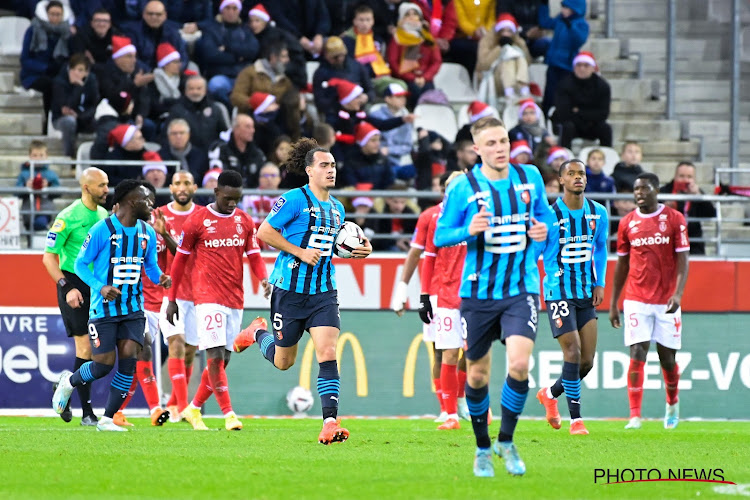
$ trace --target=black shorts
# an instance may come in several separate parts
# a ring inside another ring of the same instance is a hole
[[[493,340],[499,340],[504,344],[507,337],[514,335],[520,335],[535,340],[538,320],[537,308],[539,303],[538,294],[522,294],[517,296],[501,300],[487,299],[471,299],[463,298],[461,304],[461,314],[466,332],[466,340],[467,348],[465,354],[468,360],[476,361],[483,357],[490,349]]]
[[[83,304],[78,308],[72,308],[67,304],[66,299],[61,288],[57,286],[57,296],[63,322],[68,337],[88,335],[88,325],[90,302],[90,288],[76,275],[67,271],[62,271],[67,281],[77,289],[79,290],[83,298]]]
[[[112,352],[116,348],[118,340],[132,340],[143,346],[145,337],[145,314],[141,311],[137,311],[124,316],[119,316],[94,319],[90,320],[88,324],[88,329],[92,346],[92,355]]]
[[[275,345],[282,347],[290,347],[297,344],[305,331],[313,327],[325,326],[340,329],[339,305],[336,290],[314,294],[303,294],[274,287],[271,298],[271,327],[275,341]]]
[[[561,299],[563,300],[546,301],[546,306],[554,339],[568,332],[577,331],[591,320],[597,318],[597,314],[591,299]]]

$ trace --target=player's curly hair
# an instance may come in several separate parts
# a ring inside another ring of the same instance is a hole
[[[286,169],[286,171],[304,175],[306,166],[313,164],[315,152],[320,152],[329,153],[329,150],[320,146],[314,139],[306,138],[302,138],[293,144],[287,160],[280,166]]]
[[[144,184],[141,180],[131,179],[125,179],[116,185],[113,200],[113,204],[119,203],[125,198],[133,191],[144,185]]]

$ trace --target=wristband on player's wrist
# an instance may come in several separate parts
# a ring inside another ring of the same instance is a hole
[[[69,282],[66,278],[61,278],[57,283],[58,287],[62,290],[63,296],[67,296],[67,293],[75,288],[75,286]]]

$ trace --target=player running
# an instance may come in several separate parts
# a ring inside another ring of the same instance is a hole
[[[422,295],[425,300],[429,297],[436,296],[436,308],[432,318],[435,332],[435,344],[436,352],[441,352],[440,377],[441,397],[447,417],[444,423],[437,427],[438,430],[447,430],[460,429],[458,410],[459,383],[466,383],[465,373],[462,381],[457,370],[460,350],[463,346],[463,341],[459,291],[462,271],[466,255],[466,242],[454,246],[437,248],[434,243],[434,238],[439,212],[434,212],[427,229],[424,261],[422,265]],[[446,188],[452,180],[463,174],[455,172],[440,180]]]
[[[226,430],[242,430],[242,424],[233,411],[225,368],[230,359],[232,342],[240,330],[244,303],[243,274],[243,255],[247,255],[252,272],[262,283],[267,297],[270,293],[266,270],[256,241],[256,229],[251,217],[237,207],[242,195],[243,178],[236,170],[225,170],[219,176],[215,190],[216,201],[205,207],[198,208],[184,223],[179,247],[172,266],[174,285],[169,294],[169,302],[166,309],[166,320],[177,328],[180,312],[177,297],[191,254],[195,253],[193,293],[198,329],[199,349],[206,350],[208,359],[196,396],[181,414],[196,430],[207,430],[199,410],[213,392],[224,416]]]
[[[569,434],[589,434],[581,417],[580,393],[582,380],[592,368],[597,339],[597,321],[596,307],[603,302],[607,259],[608,217],[605,207],[594,201],[586,199],[583,194],[587,183],[585,162],[575,159],[562,163],[559,172],[559,179],[564,193],[551,206],[552,212],[548,220],[548,233],[544,255],[544,296],[553,336],[558,340],[563,352],[562,374],[551,387],[539,389],[536,397],[545,408],[547,421],[555,429],[561,428],[561,420],[557,405],[557,398],[565,391],[571,420]]]
[[[57,284],[57,296],[62,318],[68,337],[73,337],[75,342],[75,370],[91,359],[91,346],[88,336],[88,325],[90,294],[89,287],[75,274],[75,260],[90,229],[96,222],[107,217],[107,211],[103,208],[109,191],[107,174],[94,166],[83,170],[80,180],[81,197],[59,213],[48,233],[43,261],[45,267],[52,278]],[[82,384],[76,388],[81,403],[82,413],[81,426],[94,426],[98,422],[91,405],[91,384]],[[66,422],[73,420],[69,399],[67,404],[60,417]]]
[[[534,166],[509,164],[509,136],[499,119],[488,117],[476,121],[471,128],[475,150],[484,162],[451,184],[446,194],[435,234],[435,245],[441,247],[467,242],[467,251],[460,290],[462,319],[466,329],[467,386],[466,395],[477,445],[474,466],[474,475],[482,477],[494,476],[487,420],[490,403],[488,389],[491,365],[491,343],[498,338],[506,345],[509,372],[502,393],[502,418],[499,436],[493,450],[503,458],[508,472],[517,476],[525,473],[525,466],[512,440],[517,420],[523,409],[528,392],[528,365],[536,337],[539,279],[537,260],[541,246],[535,242],[544,242],[547,236],[547,226],[536,218],[548,218],[549,210],[543,182],[538,170]]]
[[[152,210],[150,192],[141,181],[125,179],[115,187],[114,202],[117,208],[115,214],[98,222],[91,228],[75,263],[76,274],[92,289],[88,329],[92,345],[92,361],[85,363],[74,373],[65,370],[61,375],[52,402],[53,408],[58,414],[63,411],[74,388],[105,376],[113,369],[115,361],[115,347],[119,359],[117,372],[112,380],[104,414],[97,424],[97,431],[128,431],[113,422],[112,418],[119,409],[131,385],[136,366],[136,356],[144,341],[145,318],[142,308],[143,299],[142,295],[141,272],[143,267],[151,280],[168,289],[171,284],[170,277],[159,270],[156,253],[156,232],[145,221],[149,220]],[[93,272],[88,268],[93,262]]]
[[[343,223],[344,206],[328,192],[334,188],[336,179],[336,163],[332,154],[310,139],[301,139],[294,144],[286,165],[287,170],[300,175],[308,174],[309,183],[303,187],[291,190],[280,197],[258,230],[258,237],[270,246],[280,250],[270,279],[274,287],[271,299],[271,311],[273,334],[268,331],[265,319],[258,318],[235,340],[235,351],[240,352],[257,341],[263,356],[280,370],[287,370],[294,364],[300,339],[306,329],[309,333],[314,345],[319,366],[317,388],[320,397],[324,424],[317,441],[325,445],[346,441],[350,431],[341,427],[338,412],[340,385],[336,356],[336,349],[340,328],[340,320],[334,268],[332,264],[332,249],[336,235]],[[351,253],[353,258],[365,258],[373,249],[366,238],[364,245]]]
[[[181,421],[181,414],[188,405],[188,388],[198,343],[198,337],[192,286],[192,273],[195,255],[191,253],[186,266],[185,273],[176,290],[176,301],[179,313],[173,326],[165,317],[169,299],[165,296],[160,309],[159,327],[168,344],[169,356],[167,362],[169,375],[172,385],[172,392],[167,404],[171,422]],[[197,187],[192,174],[185,170],[174,173],[169,187],[174,201],[156,210],[167,224],[172,237],[178,238],[183,231],[183,227],[188,218],[200,207],[193,202]],[[170,270],[174,259],[174,254],[169,251],[166,255],[166,268]]]
[[[680,305],[687,279],[689,244],[686,222],[682,213],[658,203],[659,179],[652,173],[642,173],[635,179],[634,192],[637,208],[621,219],[618,228],[617,261],[609,313],[610,322],[615,329],[621,326],[618,304],[619,297],[628,277],[629,282],[624,301],[625,326],[624,331],[625,345],[630,346],[630,363],[628,373],[628,393],[630,405],[630,419],[625,429],[640,429],[645,363],[651,340],[655,342],[665,382],[666,398],[665,429],[674,429],[679,423],[679,402],[678,397],[679,369],[675,358],[677,350],[681,348],[682,321]]]

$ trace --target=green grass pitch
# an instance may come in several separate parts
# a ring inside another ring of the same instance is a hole
[[[516,443],[528,467],[525,477],[509,477],[501,461],[495,457],[496,478],[474,478],[471,469],[475,447],[470,422],[463,422],[460,431],[437,431],[431,419],[344,419],[351,434],[349,441],[327,447],[317,443],[320,419],[243,419],[244,430],[232,433],[223,430],[223,419],[205,419],[212,432],[195,432],[185,423],[153,427],[148,419],[132,419],[136,428],[129,433],[103,433],[78,426],[79,418],[66,425],[58,418],[1,417],[0,422],[0,499],[50,498],[159,499],[375,499],[561,499],[630,498],[635,499],[736,498],[750,494],[750,422],[682,422],[674,431],[665,431],[659,421],[647,421],[640,431],[624,431],[622,421],[588,421],[589,436],[569,436],[566,421],[560,431],[554,431],[543,421],[522,419],[517,428]],[[595,469],[639,469],[658,469],[665,477],[669,469],[723,469],[724,480],[736,482],[738,486],[697,482],[650,482],[619,484],[594,484]],[[491,434],[497,433],[498,422],[491,425]]]

